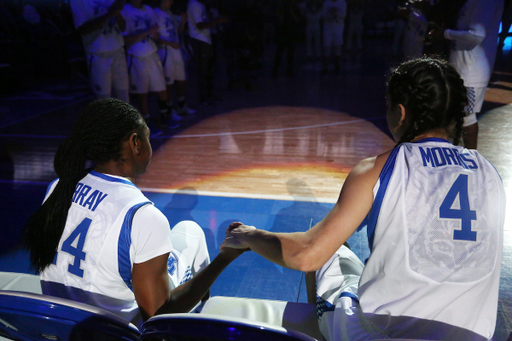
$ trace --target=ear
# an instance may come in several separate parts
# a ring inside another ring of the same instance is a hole
[[[400,117],[399,122],[398,122],[400,127],[404,127],[406,126],[407,114],[405,107],[401,104],[398,104],[398,106],[400,110]]]
[[[140,138],[138,134],[134,132],[130,135],[129,140],[128,139],[130,149],[133,155],[139,155],[140,153],[140,146],[141,148]]]

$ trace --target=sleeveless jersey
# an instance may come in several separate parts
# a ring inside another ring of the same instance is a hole
[[[141,263],[158,256],[172,251],[169,225],[165,217],[142,193],[135,185],[126,179],[92,171],[77,184],[68,215],[64,231],[60,240],[55,261],[41,275],[42,293],[66,298],[86,303],[108,310],[137,324],[140,318],[131,283],[131,275],[133,263]],[[151,210],[150,215],[162,215],[148,224],[132,224],[133,217],[138,210]],[[49,192],[53,191],[56,181],[49,187]]]
[[[368,235],[372,252],[363,272],[358,292],[363,312],[383,316],[406,316],[445,323],[472,331],[488,339],[492,337],[495,328],[503,241],[503,231],[505,211],[505,193],[501,179],[494,167],[475,150],[470,150],[455,146],[443,139],[430,138],[413,143],[404,143],[393,150],[384,166],[374,190],[374,203],[368,217]]]

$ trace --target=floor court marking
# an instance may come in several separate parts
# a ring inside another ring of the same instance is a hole
[[[172,138],[177,139],[177,138],[206,137],[225,136],[236,135],[245,135],[272,132],[286,131],[308,129],[319,128],[323,127],[345,125],[362,122],[376,120],[381,119],[386,117],[383,116],[376,117],[367,119],[360,119],[349,121],[337,122],[306,126],[285,128],[269,129],[258,130],[241,132],[224,132],[220,133],[200,134],[178,135],[163,135],[150,138],[153,139],[168,139]],[[14,134],[0,134],[0,137],[19,137],[61,139],[65,138],[68,136],[52,135],[36,135]],[[1,125],[0,128],[4,128]]]
[[[269,129],[258,130],[242,132],[228,132],[220,133],[204,134],[182,135],[176,135],[172,138],[178,138],[201,137],[219,136],[234,135],[243,135],[263,133],[270,132],[275,132],[295,130],[309,129],[332,126],[343,125],[368,121],[379,119],[384,117],[376,117],[378,118],[364,119],[360,119],[349,121],[337,122],[306,126],[285,128]],[[157,138],[162,138],[162,136],[158,136]]]
[[[333,204],[337,202],[337,198],[298,197],[297,196],[256,194],[225,192],[203,191],[191,191],[176,189],[149,188],[145,187],[138,187],[142,192],[169,194],[180,194],[201,196],[233,198],[252,199],[272,200],[289,201],[311,202],[316,203],[322,203]],[[48,186],[52,181],[46,182],[15,180],[6,180],[0,179],[0,183],[5,184],[15,184]]]
[[[328,198],[306,197],[302,197],[282,195],[251,194],[247,193],[220,192],[208,191],[189,191],[185,190],[173,189],[151,188],[139,187],[140,190],[144,192],[168,194],[181,194],[201,196],[220,197],[232,198],[253,199],[271,200],[303,202],[321,203],[334,204],[337,202],[337,198]]]

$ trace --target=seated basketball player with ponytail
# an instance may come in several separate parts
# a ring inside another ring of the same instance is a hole
[[[493,335],[496,323],[505,211],[505,194],[502,182],[495,168],[475,150],[469,150],[459,146],[467,99],[463,81],[453,67],[443,61],[425,58],[404,62],[391,75],[388,81],[388,105],[387,118],[389,129],[398,143],[394,149],[360,162],[347,177],[337,202],[325,218],[306,232],[288,233],[272,233],[234,222],[228,229],[223,246],[247,248],[283,266],[308,272],[308,300],[312,303],[316,301],[320,330],[327,340],[365,340],[395,338],[434,340],[489,340]],[[366,218],[371,254],[365,265],[343,244]]]
[[[227,265],[244,251],[224,247],[210,264],[204,234],[198,224],[191,221],[180,222],[171,230],[167,219],[143,194],[133,183],[135,177],[144,173],[153,156],[149,141],[150,131],[138,111],[127,103],[113,99],[102,99],[89,104],[77,120],[69,137],[64,140],[56,154],[54,164],[59,179],[51,184],[43,205],[34,213],[26,225],[25,240],[33,267],[40,271],[43,293],[91,304],[115,313],[136,324],[156,314],[190,311],[198,302],[208,297],[210,286]],[[86,160],[94,160],[95,169],[88,172],[84,169]]]

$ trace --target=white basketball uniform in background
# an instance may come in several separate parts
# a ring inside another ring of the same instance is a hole
[[[127,57],[130,85],[130,93],[139,94],[147,93],[151,91],[158,92],[166,90],[166,87],[163,68],[157,52],[157,46],[153,39],[149,35],[138,41],[127,44]],[[140,8],[136,8],[126,3],[121,13],[126,22],[126,28],[122,35],[135,34],[149,29],[157,24],[156,17],[151,7],[144,5]]]
[[[87,64],[89,69],[91,81],[91,85],[96,95],[100,98],[115,97],[126,102],[129,102],[128,87],[128,76],[126,60],[124,48],[124,40],[115,17],[109,20],[99,29],[87,34],[82,35],[83,44],[87,55]],[[114,0],[71,0],[70,3],[76,29],[88,21],[95,19],[107,13]],[[114,96],[110,95],[113,88]]]
[[[207,22],[209,21],[207,13],[206,8],[202,3],[197,0],[189,0],[187,7],[188,24],[189,34],[190,38],[191,38],[210,44],[212,43],[211,36],[211,30],[208,28],[198,29],[196,25],[201,22]]]
[[[323,5],[322,13],[323,25],[323,44],[326,55],[330,55],[330,50],[333,45],[335,49],[335,55],[338,56],[342,53],[340,48],[343,44],[343,40],[344,24],[347,8],[345,0],[335,0],[337,1],[326,0]]]
[[[110,311],[136,324],[140,323],[140,317],[131,282],[131,271],[134,263],[142,263],[161,255],[170,252],[169,262],[170,290],[191,278],[193,274],[210,263],[204,236],[200,227],[195,222],[187,221],[177,223],[176,243],[181,249],[174,247],[172,241],[174,237],[166,217],[143,194],[134,184],[124,178],[91,171],[77,185],[55,260],[41,275],[43,293],[90,304]],[[50,185],[46,198],[50,195],[56,185],[57,181]],[[186,233],[191,226],[193,233]]]
[[[345,255],[350,251],[343,248],[317,274],[317,294],[320,300],[320,328],[328,340],[352,340],[394,337],[437,339],[440,335],[451,336],[458,340],[486,340],[491,338],[495,330],[502,252],[505,209],[505,193],[501,179],[493,166],[476,151],[453,145],[444,139],[430,138],[412,143],[405,143],[394,149],[382,170],[374,191],[374,203],[368,217],[368,231],[371,254],[363,270],[357,292],[359,304],[354,296],[354,278],[362,264]],[[337,278],[339,290],[335,293],[339,299],[332,295],[338,288],[333,284]],[[346,262],[353,263],[350,268]]]
[[[446,29],[444,33],[445,38],[452,41],[449,61],[463,78],[465,87],[472,88],[472,95],[469,99],[470,103],[467,110],[467,114],[464,125],[468,126],[477,122],[476,113],[480,113],[486,90],[491,76],[495,61],[498,45],[499,28],[504,6],[504,0],[468,0],[458,13],[457,26],[456,30]]]
[[[166,82],[166,84],[173,84],[175,80],[182,81],[186,80],[184,60],[180,49],[174,49],[173,47],[165,45],[158,45],[158,52],[164,71]],[[179,23],[175,16],[169,11],[164,11],[156,7],[154,11],[159,28],[159,33],[160,39],[170,42],[180,43],[178,32]]]

